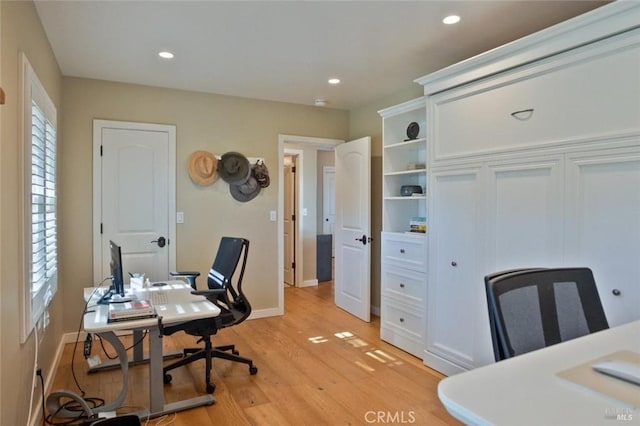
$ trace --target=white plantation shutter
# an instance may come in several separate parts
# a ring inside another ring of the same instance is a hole
[[[25,289],[23,303],[23,342],[27,338],[34,326],[45,311],[57,289],[57,204],[56,181],[56,109],[23,54],[24,102],[24,164],[25,236],[24,240],[25,258]]]

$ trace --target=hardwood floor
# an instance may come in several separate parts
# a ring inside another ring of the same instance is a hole
[[[259,370],[258,375],[249,375],[247,366],[214,359],[215,404],[148,421],[152,425],[301,425],[342,425],[411,423],[423,425],[458,424],[444,409],[437,398],[436,387],[442,375],[424,366],[420,360],[380,340],[378,317],[370,323],[363,322],[336,307],[333,301],[333,288],[330,282],[314,287],[285,289],[285,316],[246,321],[238,326],[220,331],[213,344],[235,343],[242,355],[252,358]],[[121,371],[115,370],[88,375],[80,344],[75,357],[76,375],[87,397],[100,397],[110,401],[120,391]],[[173,382],[165,387],[165,400],[169,402],[204,394],[204,360],[172,371]],[[117,413],[121,414],[145,408],[148,400],[148,373],[145,364],[130,368],[129,392],[125,404]],[[67,344],[53,386],[53,390],[68,389],[77,392],[70,370],[73,345]],[[195,339],[179,333],[163,339],[164,349],[170,351],[195,344]],[[95,340],[93,353],[105,358],[99,343]],[[105,343],[108,352],[114,354],[113,350]]]

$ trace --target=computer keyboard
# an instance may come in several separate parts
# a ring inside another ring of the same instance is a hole
[[[164,305],[168,303],[168,300],[167,295],[165,291],[150,291],[149,294],[149,299],[154,306],[160,305]]]

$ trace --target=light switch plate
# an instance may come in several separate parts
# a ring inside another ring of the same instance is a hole
[[[180,224],[184,223],[184,212],[177,212],[176,215],[176,221],[179,225]]]
[[[270,213],[270,221],[276,221],[277,217],[276,212],[275,210],[271,210]]]

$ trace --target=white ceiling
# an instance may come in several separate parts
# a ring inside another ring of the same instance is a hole
[[[245,97],[313,105],[316,98],[327,99],[328,107],[349,109],[408,88],[414,79],[431,72],[600,6],[603,2],[575,1],[292,1],[67,1],[45,0],[36,2],[37,10],[63,74],[67,76],[91,78]],[[463,18],[459,24],[451,26],[442,25],[442,17],[454,12]],[[161,60],[157,55],[159,50],[170,50],[176,54],[174,61]],[[337,86],[330,86],[326,80],[335,76],[343,81]]]

